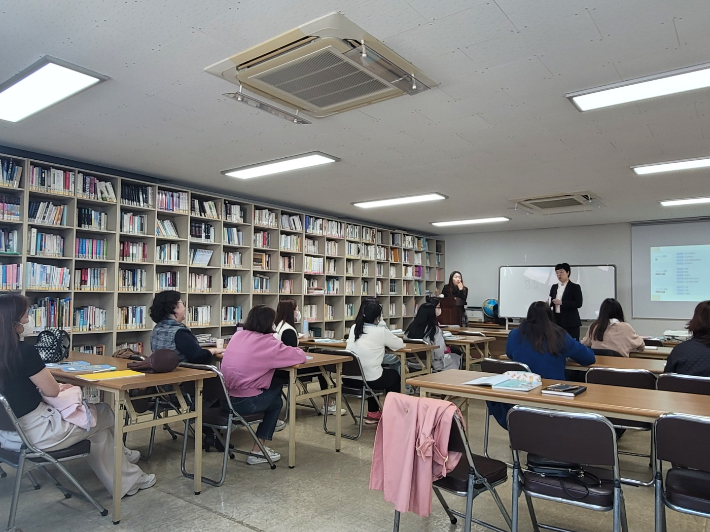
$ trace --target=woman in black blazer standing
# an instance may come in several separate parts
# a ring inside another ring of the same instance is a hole
[[[583,301],[582,291],[580,286],[569,279],[571,269],[568,263],[562,263],[555,266],[556,274],[559,282],[551,287],[550,292],[550,305],[553,315],[555,323],[569,333],[572,338],[579,342],[581,322],[578,309],[582,307]]]

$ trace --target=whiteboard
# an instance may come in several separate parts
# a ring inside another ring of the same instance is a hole
[[[500,316],[510,318],[524,318],[531,303],[537,301],[548,301],[551,286],[558,282],[553,266],[501,266],[499,272],[499,289],[498,296]],[[600,306],[605,298],[616,298],[616,267],[612,265],[571,265],[571,274],[570,279],[581,286],[583,295],[583,305],[579,310],[581,320],[593,320],[597,319]]]

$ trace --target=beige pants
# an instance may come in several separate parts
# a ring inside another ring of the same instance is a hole
[[[63,449],[86,439],[91,440],[91,449],[87,460],[92,469],[109,493],[113,493],[114,435],[114,414],[109,405],[105,403],[96,404],[97,410],[97,425],[88,431],[62,419],[59,412],[45,403],[40,403],[39,407],[18,420],[27,437],[35,446],[42,450],[51,451]],[[121,471],[122,487],[121,496],[125,495],[133,486],[143,473],[139,466],[128,463],[124,452],[122,456]]]

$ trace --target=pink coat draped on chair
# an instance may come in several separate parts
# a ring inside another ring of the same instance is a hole
[[[462,455],[458,452],[448,452],[448,444],[454,415],[462,415],[453,403],[436,399],[414,397],[390,392],[386,397],[379,426],[376,434],[370,480],[370,489],[382,490],[386,501],[394,503],[397,511],[404,512],[411,511],[420,516],[429,516],[432,504],[432,482],[445,476],[456,467]]]

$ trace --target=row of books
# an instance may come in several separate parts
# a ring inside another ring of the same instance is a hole
[[[14,161],[14,159],[8,158],[0,158],[1,178],[1,185],[7,187],[18,188],[20,183],[23,167],[21,163],[19,164]]]
[[[415,279],[422,279],[423,277],[424,270],[422,266],[411,266],[405,265],[402,267],[403,273],[403,278],[408,280]]]
[[[116,203],[116,196],[111,182],[109,181],[101,180],[95,177],[84,174],[80,172],[78,175],[77,192],[77,197],[81,198],[85,198],[114,203]]]
[[[157,194],[157,208],[160,210],[186,214],[188,212],[189,204],[188,192],[181,192],[164,190],[158,189]]]
[[[318,315],[317,311],[318,309],[317,305],[309,304],[304,304],[301,310],[302,316],[302,320],[315,321],[318,319]]]
[[[352,224],[346,224],[345,238],[355,240],[360,240],[360,234],[361,226]]]
[[[14,230],[2,228],[0,231],[0,253],[18,253],[20,252],[18,244],[18,234],[17,230]]]
[[[178,263],[180,259],[180,243],[165,243],[157,246],[156,251],[156,263]]]
[[[45,298],[39,298],[29,307],[28,312],[29,322],[28,326],[37,332],[48,327],[60,328],[66,330],[71,330],[71,298],[65,298],[47,297]]]
[[[295,272],[297,268],[296,261],[296,257],[289,255],[280,256],[280,271],[285,272]]]
[[[285,251],[300,252],[302,243],[302,237],[297,235],[281,234],[279,240],[279,246],[280,250]]]
[[[261,253],[253,252],[253,269],[260,270],[271,270],[271,255],[266,253]]]
[[[202,305],[200,306],[191,306],[186,309],[186,321],[188,326],[207,326],[211,325],[211,306],[207,305]]]
[[[386,277],[385,271],[385,267],[386,265],[381,263],[377,263],[376,266],[376,276],[379,277]]]
[[[233,227],[223,227],[223,243],[231,245],[243,245],[243,233],[240,229]]]
[[[179,271],[169,271],[165,272],[156,272],[156,291],[169,290],[178,290],[180,285],[179,275]]]
[[[103,355],[105,354],[105,345],[101,344],[95,345],[86,345],[74,346],[73,349],[78,352],[86,354]]]
[[[145,269],[135,268],[126,268],[128,269],[121,268],[119,271],[118,290],[122,292],[137,292],[146,291],[147,287],[147,272]]]
[[[223,291],[226,291],[236,293],[242,293],[242,277],[237,275],[223,275]]]
[[[283,229],[297,231],[303,231],[303,226],[299,215],[295,215],[281,214],[281,228]]]
[[[265,231],[255,231],[253,237],[253,246],[259,248],[271,248],[270,239],[270,234]]]
[[[23,264],[2,264],[0,267],[0,288],[3,290],[20,290],[22,283]]]
[[[407,264],[422,265],[422,253],[410,251],[405,249],[403,252],[403,262]]]
[[[325,303],[324,308],[324,319],[327,320],[334,320],[335,318],[335,310],[334,306]]]
[[[416,281],[412,283],[403,283],[403,295],[408,296],[412,295],[417,296],[423,295],[422,285],[420,281]]]
[[[75,189],[75,175],[73,171],[50,168],[44,168],[31,165],[28,178],[28,187],[30,191],[37,191],[63,195],[74,195]]]
[[[331,295],[335,295],[340,294],[340,278],[327,278],[325,285],[325,293]]]
[[[315,254],[319,254],[319,244],[317,240],[306,238],[305,241],[304,248],[304,252],[307,253]]]
[[[31,223],[38,223],[50,225],[59,225],[66,226],[68,209],[67,205],[56,205],[52,202],[42,201],[30,201],[28,207],[28,218]]]
[[[267,209],[258,209],[254,208],[254,225],[258,225],[271,227],[278,228],[277,217],[276,213],[271,211]]]
[[[77,237],[79,238],[75,238],[75,248],[74,252],[77,259],[94,259],[103,260],[107,259],[107,239],[96,239]]]
[[[256,274],[254,274],[253,279],[253,293],[268,293],[270,290],[270,278],[267,276]]]
[[[99,331],[106,330],[107,326],[107,310],[90,305],[75,308],[74,310],[73,331]]]
[[[361,255],[363,259],[370,260],[377,260],[377,246],[369,244],[361,245]]]
[[[369,263],[364,262],[361,267],[362,271],[362,276],[370,276],[370,267]]]
[[[389,259],[390,251],[388,247],[378,246],[377,245],[376,252],[376,258],[377,260],[388,261]]]
[[[237,251],[238,252],[222,252],[222,266],[228,268],[235,268],[242,267],[242,253]]]
[[[26,280],[28,289],[69,290],[70,282],[70,268],[59,267],[52,265],[40,264],[32,262],[27,262],[26,267]]]
[[[241,205],[236,203],[233,203],[225,199],[224,204],[224,220],[234,222],[243,223],[245,218],[243,209]]]
[[[190,261],[190,265],[197,266],[208,266],[213,254],[213,250],[197,248],[191,248],[189,257]]]
[[[108,230],[108,216],[105,212],[86,207],[81,207],[77,209],[77,219],[79,228],[93,230]]]
[[[116,345],[116,350],[125,349],[130,349],[139,354],[143,354],[144,346],[143,342],[124,342]]]
[[[195,222],[190,222],[190,240],[197,240],[207,242],[214,242],[215,234],[214,228],[211,224],[207,223]]]
[[[360,253],[360,245],[357,243],[346,241],[345,245],[346,255],[346,256],[353,257],[359,257]]]
[[[212,292],[212,276],[207,274],[190,273],[188,277],[188,290],[191,292]]]
[[[325,254],[328,255],[333,256],[337,256],[338,254],[338,242],[329,240],[326,240],[325,247]]]
[[[325,273],[328,274],[333,275],[337,274],[337,263],[336,259],[326,259],[325,262]]]
[[[325,289],[321,286],[318,279],[312,278],[303,278],[303,293],[317,295],[325,293]]]
[[[119,246],[119,257],[121,261],[142,262],[146,262],[148,255],[148,244],[144,242],[125,241],[121,240]],[[161,245],[157,247],[160,249]]]
[[[74,290],[97,291],[105,291],[107,288],[107,268],[78,268],[74,270]]]
[[[148,216],[130,212],[121,212],[120,229],[122,233],[130,234],[143,235],[147,235],[147,217]]]
[[[28,229],[28,248],[27,253],[31,256],[64,257],[64,238],[60,235],[40,232],[35,228]],[[13,230],[14,234],[14,242],[16,247],[16,242],[17,232]],[[2,234],[6,233],[3,229]],[[1,243],[0,248],[2,248]]]
[[[376,230],[372,228],[367,227],[363,227],[362,230],[362,240],[363,242],[372,243],[376,243]]]
[[[217,208],[215,202],[210,200],[206,201],[201,201],[197,199],[192,199],[191,206],[191,215],[205,217],[215,219],[221,219]]]
[[[146,316],[147,314],[145,305],[129,305],[127,306],[119,306],[116,318],[116,329],[121,330],[127,330],[144,329],[146,326]]]
[[[222,325],[230,324],[231,325],[235,325],[242,322],[242,306],[222,306],[221,313],[221,321]]]
[[[345,295],[355,295],[356,291],[356,281],[354,280],[346,280],[345,283]]]
[[[126,205],[152,208],[154,204],[153,189],[151,186],[146,186],[134,184],[122,183],[121,186],[121,204]]]
[[[324,257],[318,257],[304,256],[303,260],[304,264],[304,273],[320,274],[324,273]]]
[[[157,219],[156,224],[156,236],[161,237],[175,238],[179,238],[178,232],[175,226],[171,220],[165,220]]]
[[[297,280],[293,279],[279,279],[279,294],[295,294],[296,284]]]
[[[0,194],[0,220],[11,221],[20,221],[21,205],[20,197],[4,194]]]
[[[342,222],[315,217],[309,215],[305,215],[305,229],[307,234],[324,235],[339,238],[345,238],[345,224]]]

